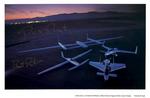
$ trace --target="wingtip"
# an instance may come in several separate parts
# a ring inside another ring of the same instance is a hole
[[[20,51],[17,53],[25,53],[29,51],[27,51]]]
[[[18,53],[22,53],[22,51],[18,51],[20,52],[16,52]]]
[[[114,39],[117,39],[125,37],[123,36],[116,36],[118,37],[114,37]]]
[[[138,45],[137,47],[136,45],[135,54],[137,54],[138,49]]]
[[[39,73],[37,73],[38,76],[42,74],[40,71]]]

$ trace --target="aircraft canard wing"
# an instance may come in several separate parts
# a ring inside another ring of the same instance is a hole
[[[48,68],[36,74],[40,75],[52,70],[53,70],[64,65],[64,64],[69,63],[68,61],[64,61],[64,62],[58,64]]]
[[[125,64],[117,63],[112,63],[110,64],[111,70],[111,72],[121,69],[126,68],[126,65]]]
[[[106,65],[105,67],[105,65],[99,62],[96,62],[90,61],[89,64],[90,65],[104,72],[105,70]]]
[[[93,50],[91,49],[89,49],[89,50],[78,55],[72,58],[72,60],[74,60],[83,56],[87,54]]]

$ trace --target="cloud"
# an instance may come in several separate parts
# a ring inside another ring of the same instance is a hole
[[[141,12],[145,11],[145,7],[144,4],[6,4],[5,7],[5,16],[11,18],[26,18],[41,17],[51,15],[53,15],[65,13],[82,13],[92,11],[99,11],[97,12],[106,11],[111,11],[128,12]]]
[[[5,5],[5,13],[8,14],[16,14],[21,13],[25,13],[27,12],[23,9],[21,9],[17,6],[19,5]]]

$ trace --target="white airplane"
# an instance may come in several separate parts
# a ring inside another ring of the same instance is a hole
[[[68,71],[70,71],[77,68],[82,65],[89,61],[89,59],[86,60],[81,63],[79,63],[76,61],[75,60],[87,54],[93,50],[91,49],[78,55],[72,58],[68,58],[64,57],[64,55],[62,51],[61,53],[62,59],[63,57],[66,61],[63,62],[53,66],[42,71],[36,74],[40,75],[52,70],[62,66],[65,64],[70,63],[74,65],[74,66],[68,69]]]
[[[106,59],[102,62],[96,62],[90,61],[89,64],[90,65],[100,70],[101,71],[103,72],[97,72],[96,74],[104,77],[104,80],[108,80],[110,76],[111,77],[117,77],[117,74],[111,73],[114,71],[122,69],[127,67],[126,66],[125,64],[117,63],[110,63],[110,60],[108,59]]]
[[[91,38],[87,38],[87,41],[82,41],[84,42],[78,41],[75,42],[77,43],[69,44],[62,44],[59,40],[57,44],[59,45],[57,45],[48,47],[38,48],[28,50],[20,51],[19,52],[19,53],[23,53],[37,51],[45,50],[50,49],[58,48],[62,48],[64,50],[68,50],[78,48],[86,48],[93,45],[96,45],[103,42],[104,44],[104,41],[116,39],[123,37],[121,36],[118,37],[108,38],[103,39],[95,40],[95,42],[91,40],[89,39]],[[96,42],[98,43],[95,43]]]
[[[126,53],[133,54],[137,54],[138,47],[136,45],[136,47],[135,51],[133,51],[121,50],[117,48],[112,48],[108,47],[103,44],[102,47],[106,49],[108,51],[104,52],[106,51],[100,51],[105,53],[105,56],[113,55],[117,56],[117,53]]]

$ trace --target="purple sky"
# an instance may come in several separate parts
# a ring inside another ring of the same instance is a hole
[[[103,12],[106,11],[113,11],[130,12],[134,12],[143,10],[143,5],[126,4],[6,4],[5,7],[5,19],[7,20],[12,19],[29,18],[40,17],[53,15],[65,13],[83,13],[93,11]]]

